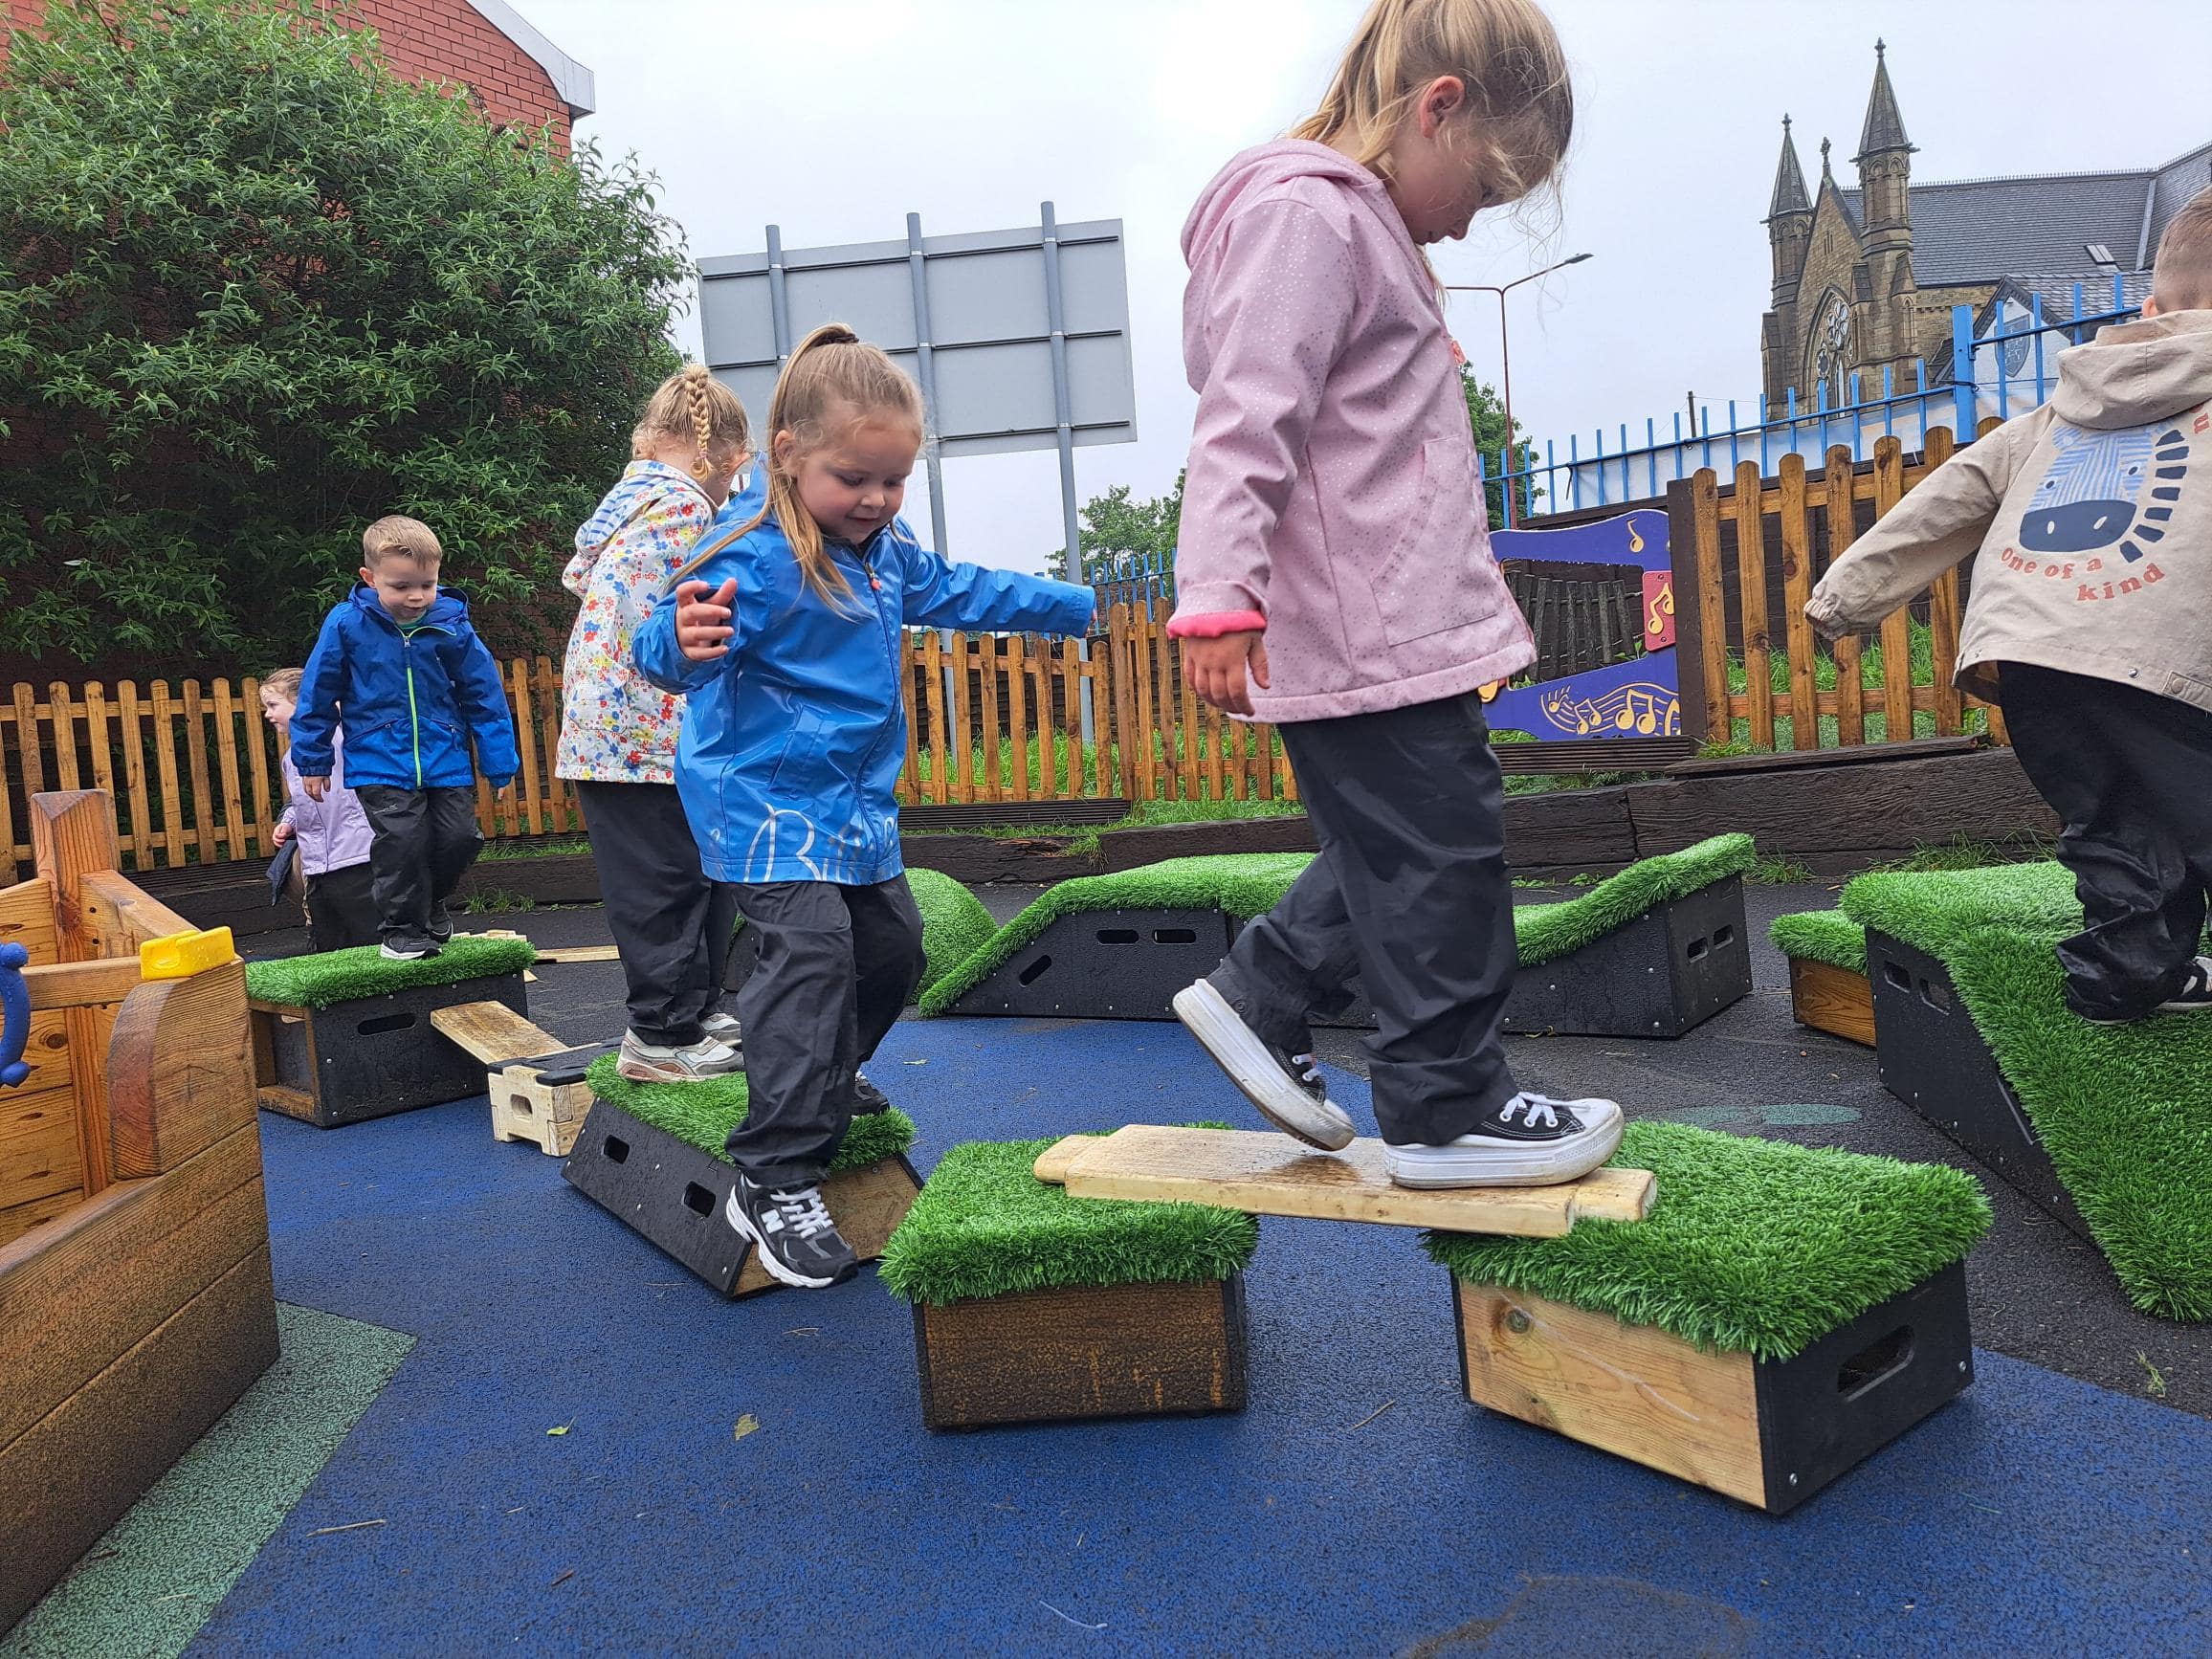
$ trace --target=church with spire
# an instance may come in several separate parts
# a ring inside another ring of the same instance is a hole
[[[1809,190],[1788,115],[1766,220],[1772,258],[1771,301],[1761,330],[1762,385],[1771,409],[1780,411],[1794,391],[1800,409],[1813,408],[1823,390],[1829,407],[1881,394],[1885,367],[1897,393],[1914,389],[1916,365],[1924,365],[1930,385],[1949,379],[1953,308],[1975,306],[1979,332],[1997,317],[2024,316],[2037,295],[2049,318],[2069,316],[2074,286],[2082,285],[2085,314],[2109,310],[2115,276],[2130,305],[2140,301],[2164,221],[2212,178],[2212,142],[2161,166],[2121,172],[2065,173],[1914,184],[1911,144],[1881,43],[1877,41],[1874,76],[1847,188],[1837,181],[1827,139],[1819,144],[1819,182]]]

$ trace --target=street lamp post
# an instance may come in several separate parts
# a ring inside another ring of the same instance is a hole
[[[1520,456],[1512,412],[1510,376],[1510,351],[1508,343],[1506,295],[1512,289],[1566,267],[1586,261],[1594,256],[1587,252],[1576,254],[1505,284],[1496,286],[1447,284],[1447,292],[1484,292],[1495,295],[1499,302],[1501,355],[1501,386],[1507,430],[1508,476],[1503,481],[1508,522],[1512,520],[1511,459]]]

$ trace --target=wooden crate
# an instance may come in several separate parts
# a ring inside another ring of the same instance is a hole
[[[729,1164],[603,1099],[592,1108],[580,1139],[563,1166],[564,1180],[725,1296],[740,1297],[780,1286],[760,1264],[752,1243],[730,1227],[722,1211],[733,1182]],[[920,1189],[920,1180],[901,1155],[829,1175],[820,1184],[821,1197],[840,1233],[861,1262],[877,1259]]]
[[[1451,1280],[1464,1385],[1470,1401],[1780,1515],[1793,1508],[1964,1390],[1973,1376],[1962,1263],[1860,1315],[1784,1361],[1761,1361],[1743,1352],[1707,1352],[1667,1332],[1499,1287]]]
[[[1247,1401],[1247,1319],[1241,1274],[1196,1283],[1145,1283],[1035,1291],[913,1308],[916,1362],[923,1424],[931,1429],[971,1428],[988,1425],[1242,1410]]]
[[[434,1033],[431,1018],[442,1007],[494,1000],[520,1014],[527,1011],[523,975],[518,972],[432,986],[419,986],[314,1008],[262,1002],[252,1002],[254,1069],[260,1106],[325,1129],[473,1096],[484,1089],[482,1064]]]
[[[1868,976],[1815,960],[1790,957],[1792,1013],[1799,1024],[1870,1048],[1875,1046],[1873,992]]]
[[[503,1002],[480,1002],[447,1006],[431,1012],[432,1028],[487,1068],[484,1083],[496,1142],[529,1141],[549,1155],[565,1157],[572,1149],[594,1100],[585,1075],[591,1062],[617,1050],[617,1043],[569,1049]]]

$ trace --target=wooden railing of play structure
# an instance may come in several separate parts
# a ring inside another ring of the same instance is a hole
[[[1909,456],[1893,435],[1876,440],[1870,461],[1855,461],[1848,446],[1832,447],[1817,472],[1798,454],[1783,455],[1774,477],[1762,477],[1757,461],[1741,461],[1727,485],[1709,468],[1670,487],[1668,504],[1675,584],[1685,730],[1703,741],[1746,738],[1755,748],[1776,747],[1779,720],[1788,722],[1780,746],[1798,749],[1911,740],[1917,716],[1940,737],[1965,730],[1968,706],[1980,706],[1953,687],[1964,586],[1956,567],[1881,625],[1878,656],[1871,657],[1854,638],[1822,648],[1803,614],[1804,603],[1828,564],[1955,451],[1952,431],[1935,427],[1920,453]],[[1930,684],[1914,685],[1909,671],[1915,625],[1926,628],[1933,668]],[[1983,712],[1991,736],[2003,741],[2002,717],[1991,706]],[[1774,689],[1776,657],[1786,663],[1784,691]],[[1819,687],[1824,660],[1833,663],[1833,686]],[[1745,689],[1731,690],[1730,668],[1740,664]]]

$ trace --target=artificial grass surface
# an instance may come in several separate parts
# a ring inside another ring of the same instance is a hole
[[[885,1287],[908,1301],[934,1305],[1028,1291],[1146,1282],[1201,1282],[1220,1279],[1247,1266],[1258,1242],[1257,1221],[1240,1212],[1190,1205],[1071,1198],[1063,1188],[1038,1181],[1031,1170],[1036,1158],[1055,1141],[1048,1139],[1004,1142],[965,1142],[948,1149],[886,1247],[878,1271]]]
[[[1648,1218],[1639,1223],[1581,1222],[1565,1236],[1538,1241],[1427,1231],[1423,1243],[1431,1257],[1469,1282],[1505,1286],[1670,1333],[1702,1348],[1749,1352],[1760,1360],[1785,1360],[1835,1328],[1963,1258],[1991,1224],[1989,1202],[1972,1178],[1958,1169],[1722,1134],[1684,1124],[1640,1121],[1628,1123],[1613,1163],[1653,1171],[1658,1192]]]
[[[457,934],[436,956],[403,962],[383,959],[374,945],[246,964],[249,996],[265,1002],[316,1008],[410,988],[450,984],[471,979],[519,973],[536,962],[535,948],[524,939],[481,939]]]
[[[636,1083],[618,1075],[616,1056],[609,1053],[593,1062],[586,1074],[593,1095],[725,1162],[724,1139],[750,1109],[746,1077],[741,1073],[685,1083]],[[916,1125],[906,1114],[894,1107],[884,1112],[855,1117],[830,1162],[831,1173],[861,1167],[909,1151],[917,1136]]]
[[[998,926],[980,899],[959,880],[933,870],[914,869],[907,872],[909,884],[923,921],[924,974],[917,991],[924,993],[952,967],[986,944]]]
[[[1851,916],[1941,960],[1970,1015],[2132,1303],[2148,1314],[2198,1323],[2212,1318],[2212,1020],[2173,1013],[2120,1027],[2093,1027],[2067,1010],[2055,945],[2083,925],[2069,876],[2056,864],[1956,873],[1863,876],[1845,888],[1844,902]]]
[[[1114,909],[1217,908],[1242,920],[1266,913],[1315,856],[1306,852],[1206,855],[1167,860],[1123,872],[1073,878],[1054,886],[935,982],[918,1001],[923,1013],[941,1014],[1065,915]],[[1570,954],[1649,910],[1753,867],[1756,854],[1749,835],[1724,833],[1679,852],[1640,861],[1574,898],[1559,903],[1515,908],[1520,965],[1532,966]]]
[[[1769,939],[1786,957],[1821,962],[1862,975],[1867,972],[1866,929],[1839,909],[1781,915],[1770,924]]]

